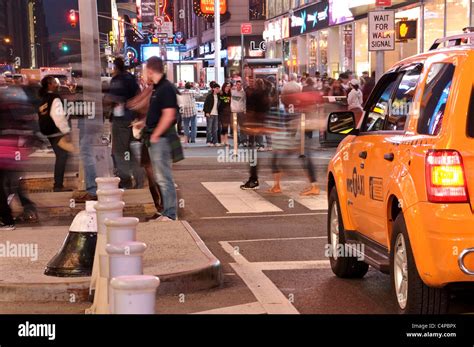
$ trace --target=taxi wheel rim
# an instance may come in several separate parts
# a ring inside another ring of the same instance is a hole
[[[398,303],[401,309],[405,309],[406,308],[408,293],[408,264],[405,240],[403,234],[399,234],[396,240],[394,252],[394,285]]]
[[[337,249],[339,242],[339,222],[338,211],[336,202],[334,202],[331,209],[330,230],[331,246],[332,252],[332,256],[334,260],[337,260]]]

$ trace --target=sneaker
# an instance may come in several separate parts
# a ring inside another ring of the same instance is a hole
[[[265,151],[265,147],[261,146],[263,147],[258,147],[257,151],[260,152],[261,152]]]
[[[249,180],[244,184],[239,187],[244,190],[254,190],[259,189],[259,184],[258,180],[254,180],[254,181]]]
[[[173,221],[173,220],[166,216],[161,216],[157,218],[153,221],[160,222],[166,222]]]
[[[15,228],[16,228],[14,224],[1,224],[0,226],[0,230],[2,231],[6,231],[15,230]]]
[[[213,144],[211,143],[207,143],[208,148],[209,147],[213,147]]]

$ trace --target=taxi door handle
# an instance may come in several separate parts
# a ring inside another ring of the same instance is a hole
[[[394,160],[394,154],[392,153],[388,153],[384,155],[384,159],[391,162]]]
[[[367,151],[361,151],[359,154],[359,158],[364,159],[368,158],[367,157]]]

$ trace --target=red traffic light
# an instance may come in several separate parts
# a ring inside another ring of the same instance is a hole
[[[75,10],[70,9],[68,19],[71,26],[72,28],[76,27],[77,23],[77,16]]]

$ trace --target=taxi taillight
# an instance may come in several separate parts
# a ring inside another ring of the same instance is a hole
[[[469,201],[467,185],[462,158],[460,154],[454,150],[431,150],[427,152],[425,167],[428,201],[438,203],[449,203],[451,202],[464,203]]]

